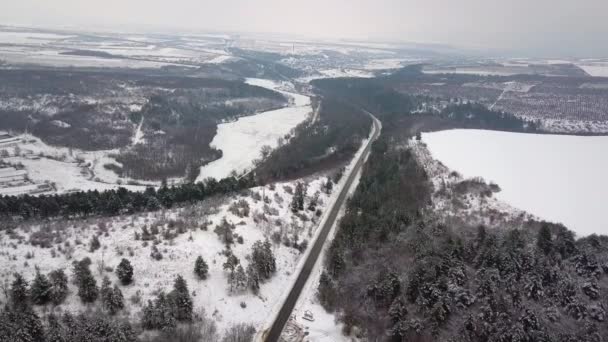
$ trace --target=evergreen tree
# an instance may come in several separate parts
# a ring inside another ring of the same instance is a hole
[[[124,300],[121,290],[115,285],[112,289],[111,282],[107,276],[103,278],[102,286],[100,292],[102,304],[103,308],[111,315],[115,315],[116,313],[124,308]]]
[[[50,289],[50,299],[54,305],[59,305],[64,301],[67,296],[68,290],[68,281],[67,277],[62,269],[60,269],[50,272],[49,277],[51,286]]]
[[[243,265],[239,265],[236,270],[235,273],[235,287],[238,289],[242,289],[246,288],[247,284],[247,274],[246,276],[245,271],[242,266]]]
[[[30,294],[32,302],[37,305],[45,305],[50,301],[51,297],[51,284],[46,276],[40,273],[39,270],[36,270],[36,275],[32,283],[30,290]]]
[[[292,200],[291,204],[291,208],[292,212],[296,213],[299,211],[304,210],[304,199],[306,195],[306,190],[304,184],[301,182],[297,182]]]
[[[15,273],[15,278],[11,285],[10,292],[10,304],[13,309],[17,311],[21,311],[29,308],[29,297],[28,293],[29,291],[27,282],[20,273]]]
[[[333,188],[333,183],[331,178],[329,177],[327,177],[326,181],[323,186],[323,189],[325,193],[329,195],[332,192]]]
[[[334,282],[331,278],[327,273],[328,272],[323,271],[320,277],[318,288],[318,296],[320,304],[327,310],[330,312],[332,312],[334,308],[335,302],[337,298],[337,294]]]
[[[316,192],[313,196],[310,201],[307,209],[314,212],[316,209],[319,199],[320,193],[318,192]]]
[[[148,300],[148,304],[143,308],[142,315],[142,325],[144,329],[151,330],[155,330],[160,329],[165,331],[174,329],[177,324],[173,307],[166,295],[162,292],[157,295],[157,297],[154,302]]]
[[[394,324],[405,319],[407,315],[407,311],[406,306],[404,301],[401,297],[397,297],[393,302],[390,307],[389,310],[389,315],[393,323]]]
[[[174,283],[173,289],[169,295],[170,299],[174,312],[175,319],[181,322],[187,322],[192,321],[193,305],[193,301],[190,295],[186,282],[182,276],[179,274]]]
[[[97,236],[95,236],[97,235],[93,236],[90,242],[90,246],[89,250],[91,253],[95,251],[101,247],[100,241],[99,240]]]
[[[123,258],[119,264],[116,269],[116,273],[119,279],[123,285],[128,285],[132,283],[133,279],[133,268],[131,264],[128,259]]]
[[[236,269],[239,264],[240,264],[240,260],[232,253],[230,252],[227,256],[226,262],[222,265],[224,270],[229,272],[228,281],[228,282],[230,286],[230,291],[232,292],[234,288],[236,279],[235,274]]]
[[[47,327],[46,338],[47,342],[68,342],[68,337],[67,339],[66,333],[60,323],[57,317],[51,312],[47,319]]]
[[[253,264],[257,270],[259,275],[261,279],[269,279],[276,270],[276,261],[272,251],[270,242],[267,240],[264,242],[256,241],[252,247],[252,252],[251,259]]]
[[[17,309],[13,310],[9,308],[6,308],[0,312],[0,341],[13,342],[37,342],[46,341],[44,327],[39,317],[29,306],[25,308]]]
[[[540,229],[537,236],[537,247],[546,255],[550,254],[552,250],[553,246],[552,238],[550,229],[549,229],[548,225],[544,224],[543,224]]]
[[[85,258],[79,262],[74,263],[74,271],[76,283],[78,287],[78,295],[83,303],[90,303],[94,302],[97,298],[99,294],[99,289],[97,285],[96,281],[91,272],[89,267],[90,263],[90,259]]]
[[[207,278],[208,274],[208,266],[207,264],[202,257],[203,256],[198,256],[198,257],[195,262],[194,271],[194,272],[198,277],[200,279],[204,280]]]
[[[260,284],[260,278],[256,268],[254,267],[253,263],[249,263],[246,270],[247,282],[247,286],[251,289],[254,294],[256,294],[259,292]]]

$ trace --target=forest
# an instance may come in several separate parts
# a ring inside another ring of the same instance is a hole
[[[311,118],[303,122],[295,128],[295,134],[288,141],[284,141],[261,162],[256,169],[256,178],[261,182],[268,182],[294,179],[320,171],[343,165],[352,158],[361,145],[362,139],[367,138],[370,131],[372,121],[370,117],[361,110],[345,102],[332,97],[324,97],[318,110],[318,119]]]
[[[608,286],[608,237],[594,235],[576,240],[572,231],[560,225],[534,221],[500,230],[479,226],[470,226],[464,223],[451,225],[442,223],[430,205],[433,188],[424,169],[404,142],[415,135],[417,121],[380,115],[383,120],[383,134],[373,146],[372,153],[364,168],[358,188],[349,202],[325,261],[325,269],[318,286],[318,299],[326,310],[336,313],[340,322],[344,323],[343,333],[372,341],[601,341],[608,333],[605,322],[607,302],[602,294]],[[454,110],[456,118],[463,111]]]

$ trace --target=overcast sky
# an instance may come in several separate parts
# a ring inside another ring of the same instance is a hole
[[[588,56],[608,55],[608,0],[298,0],[117,0],[0,0],[0,23],[9,24],[48,26],[64,25],[84,28],[149,29],[182,29],[284,33],[328,37],[384,39],[421,42],[437,42],[460,46],[499,48],[515,51],[560,56]]]

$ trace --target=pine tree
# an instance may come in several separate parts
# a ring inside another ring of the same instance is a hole
[[[99,292],[101,299],[102,302],[102,306],[106,307],[106,302],[108,302],[112,294],[111,282],[107,276],[104,276],[103,280],[102,281],[102,285]]]
[[[51,284],[46,276],[40,273],[39,270],[36,270],[36,275],[32,283],[30,290],[30,294],[32,302],[37,305],[43,305],[47,304],[50,300],[51,290]]]
[[[244,289],[247,285],[247,277],[243,268],[242,265],[239,265],[236,270],[235,275],[235,287],[238,289]]]
[[[12,308],[17,311],[21,311],[29,307],[28,284],[21,274],[15,273],[14,277],[15,277],[10,289],[10,303]]]
[[[17,310],[7,309],[0,311],[0,341],[13,342],[35,342],[46,341],[44,327],[39,317],[31,307],[26,307]]]
[[[99,290],[95,279],[92,274],[89,267],[90,263],[90,260],[84,259],[79,262],[75,263],[74,269],[76,284],[78,287],[78,295],[83,303],[90,303],[94,302],[97,298],[99,294]]]
[[[552,238],[550,229],[549,228],[546,224],[543,224],[540,229],[538,233],[537,240],[537,247],[546,255],[550,254],[552,250],[553,246]]]
[[[389,315],[393,323],[394,324],[405,319],[407,315],[407,309],[404,301],[401,297],[397,297],[393,302],[390,307],[389,310]]]
[[[306,192],[304,184],[301,182],[297,182],[292,200],[291,204],[291,208],[292,212],[296,213],[299,211],[304,210],[304,204],[305,192]]]
[[[130,285],[133,280],[133,268],[130,263],[128,259],[123,258],[119,264],[116,269],[116,273],[119,279],[123,285]]]
[[[267,240],[264,242],[256,241],[252,247],[252,253],[251,258],[252,262],[257,270],[259,275],[261,279],[269,279],[276,270],[276,261],[272,251],[270,242]]]
[[[320,304],[327,310],[331,312],[334,308],[337,295],[334,282],[331,278],[327,273],[328,272],[323,271],[320,277],[318,288],[318,295]]]
[[[52,312],[48,317],[47,321],[48,321],[47,325],[46,342],[67,342],[68,340],[66,336],[66,333],[60,323],[56,316]]]
[[[112,289],[111,283],[107,275],[103,280],[102,286],[100,291],[102,304],[103,308],[111,315],[115,315],[119,311],[124,308],[124,299],[122,293],[116,284]]]
[[[314,212],[316,209],[319,199],[320,193],[318,192],[316,192],[313,196],[310,201],[307,209]]]
[[[93,236],[90,242],[90,246],[89,250],[91,253],[95,251],[101,247],[100,241],[99,240],[97,236],[95,236],[97,235]]]
[[[254,266],[253,263],[249,263],[246,270],[247,282],[247,286],[251,289],[254,294],[256,294],[259,292],[260,284],[260,277],[257,270]]]
[[[202,257],[203,256],[198,256],[198,257],[195,262],[194,271],[194,272],[198,277],[200,279],[204,280],[207,278],[208,274],[208,266]]]
[[[325,184],[324,182],[323,188],[326,194],[330,195],[333,189],[333,183],[331,178],[329,177],[327,177]]]
[[[235,274],[236,269],[239,264],[240,264],[240,260],[233,254],[230,252],[227,256],[226,262],[223,265],[223,269],[229,272],[228,281],[228,282],[230,286],[230,291],[232,292],[234,288],[236,279]]]
[[[50,272],[49,277],[51,285],[50,292],[50,299],[54,305],[59,305],[64,301],[67,296],[68,290],[68,281],[67,277],[62,269],[60,269]]]
[[[174,329],[177,323],[174,313],[174,310],[170,301],[162,291],[153,302],[149,300],[147,304],[142,311],[142,320],[141,324],[144,329],[151,330],[157,329],[168,330]]]
[[[174,311],[174,315],[177,320],[181,322],[188,322],[192,320],[193,306],[193,301],[190,295],[186,282],[182,276],[179,274],[174,283],[174,287],[169,295],[172,306]]]

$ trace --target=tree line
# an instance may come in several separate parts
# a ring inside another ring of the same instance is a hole
[[[122,187],[115,189],[101,191],[93,190],[61,194],[33,196],[28,195],[18,196],[0,196],[0,217],[7,219],[46,219],[60,217],[68,218],[73,217],[84,217],[94,215],[114,216],[115,215],[157,210],[163,208],[170,208],[177,205],[203,200],[211,196],[231,193],[254,186],[255,181],[252,175],[238,179],[234,177],[228,177],[218,181],[212,178],[199,182],[168,186],[165,181],[159,189],[149,187],[144,191],[132,191]]]

